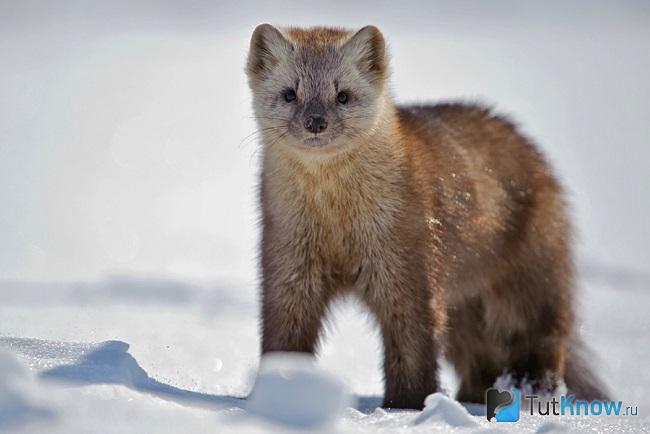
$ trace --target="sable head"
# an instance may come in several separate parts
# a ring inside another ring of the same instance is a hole
[[[343,149],[371,133],[376,126],[382,109],[386,91],[388,61],[384,39],[380,31],[375,26],[367,26],[355,33],[344,30],[325,28],[279,30],[268,24],[262,24],[256,28],[252,36],[247,64],[247,73],[253,96],[255,114],[267,146],[289,146],[307,151]]]

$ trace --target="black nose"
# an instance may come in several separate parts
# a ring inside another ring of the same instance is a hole
[[[321,116],[309,116],[305,121],[304,125],[307,130],[315,134],[320,133],[326,129],[328,124],[326,119]]]

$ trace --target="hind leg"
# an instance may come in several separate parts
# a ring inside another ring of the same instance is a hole
[[[525,254],[519,257],[519,263],[513,266],[512,270],[495,283],[484,299],[486,330],[496,348],[506,356],[502,363],[503,372],[510,373],[518,386],[528,385],[535,392],[542,394],[554,392],[562,381],[564,373],[566,346],[572,322],[569,288],[570,280],[561,258],[550,255],[532,255],[524,262]]]
[[[475,276],[474,281],[481,287],[472,287],[470,291],[458,292],[476,294],[475,307],[464,313],[471,312],[470,319],[460,326],[465,328],[465,342],[450,342],[461,365],[461,392],[468,397],[481,397],[490,378],[509,372],[520,385],[523,380],[539,392],[553,391],[560,384],[564,376],[567,342],[573,326],[572,304],[573,270],[570,245],[571,231],[558,187],[541,173],[531,174],[536,179],[535,192],[523,194],[516,189],[512,190],[511,212],[506,229],[485,254],[474,269],[466,273]]]
[[[564,340],[552,335],[540,334],[538,330],[525,330],[520,333],[511,334],[505,329],[498,336],[475,329],[471,332],[469,326],[459,333],[458,328],[447,337],[455,341],[446,345],[446,356],[454,366],[460,378],[460,383],[457,399],[463,402],[483,403],[486,389],[493,387],[496,381],[501,375],[510,374],[515,386],[519,387],[530,386],[537,394],[551,393],[560,385],[563,376],[565,352]]]
[[[449,313],[449,331],[446,346],[447,356],[455,367],[461,379],[458,400],[483,403],[485,390],[493,385],[501,374],[510,374],[518,387],[527,385],[540,394],[552,392],[561,384],[564,372],[567,338],[571,319],[566,290],[553,269],[540,268],[540,261],[535,261],[536,267],[531,270],[520,268],[508,274],[480,296],[457,307]]]

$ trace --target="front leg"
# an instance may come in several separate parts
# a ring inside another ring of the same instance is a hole
[[[441,327],[443,319],[442,310],[434,304],[442,301],[434,299],[434,291],[429,288],[428,279],[422,268],[415,267],[395,272],[384,269],[372,276],[364,298],[378,319],[382,334],[384,346],[384,360],[385,394],[383,406],[390,408],[408,408],[419,409],[423,408],[425,397],[438,390],[437,367],[438,352],[435,331]]]
[[[317,275],[309,273],[310,267],[302,267],[290,268],[284,263],[274,267],[268,266],[263,269],[264,277],[262,299],[262,353],[273,351],[289,351],[315,353],[320,333],[322,320],[327,308],[328,299],[326,291]]]

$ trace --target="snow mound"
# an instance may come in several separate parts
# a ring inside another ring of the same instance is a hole
[[[107,341],[96,345],[94,349],[86,354],[75,364],[56,367],[42,373],[42,378],[91,384],[101,383],[116,384],[121,384],[131,387],[141,386],[149,382],[149,376],[138,364],[136,360],[128,353],[129,344],[119,341]]]
[[[138,362],[128,351],[130,347],[128,343],[120,341],[109,341],[93,344],[72,344],[63,342],[47,341],[28,339],[14,339],[24,346],[37,347],[39,345],[47,347],[55,360],[64,358],[60,353],[66,353],[65,358],[73,362],[47,369],[39,375],[43,379],[72,384],[83,385],[111,384],[124,386],[137,391],[150,394],[166,400],[188,405],[206,408],[238,407],[243,399],[232,396],[214,395],[182,389],[159,381],[153,378],[140,366]],[[0,338],[0,348],[4,342]],[[36,348],[37,353],[44,352]]]
[[[473,427],[478,426],[478,423],[459,402],[453,400],[441,393],[435,393],[428,396],[425,401],[425,407],[413,422],[415,426],[429,420],[441,420],[454,427]]]
[[[17,361],[11,354],[0,351],[0,430],[5,428],[19,426],[29,422],[54,418],[54,413],[50,410],[40,405],[34,400],[29,392],[31,388],[31,378],[26,370]]]
[[[317,427],[331,424],[341,416],[344,410],[351,402],[342,382],[330,374],[315,366],[315,360],[311,355],[296,353],[278,353],[269,354],[263,357],[254,386],[245,408],[249,413],[283,424],[298,427]]]

